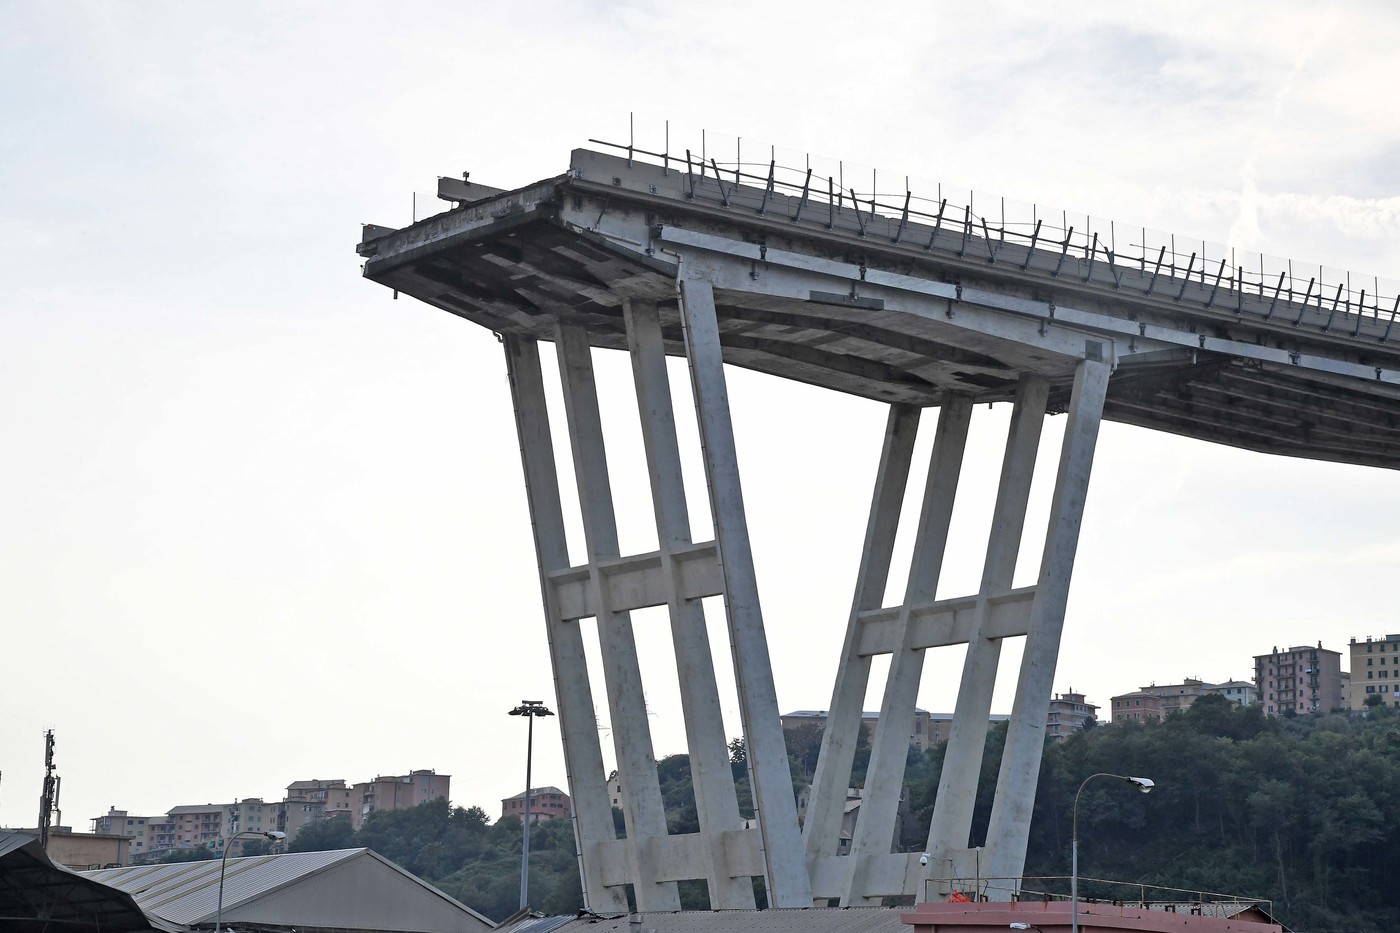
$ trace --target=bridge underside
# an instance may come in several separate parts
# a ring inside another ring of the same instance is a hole
[[[1389,380],[1299,369],[1296,363],[1201,349],[1200,341],[1281,347],[1285,355],[1305,346],[1299,338],[1340,345],[1361,369],[1397,365],[1396,347],[1374,343],[1358,353],[1341,327],[1318,333],[1329,316],[1298,305],[1276,308],[1268,327],[1230,312],[1187,315],[1170,298],[1138,299],[1125,290],[1081,295],[1082,283],[1064,280],[1045,283],[1016,284],[1054,322],[1054,298],[1092,308],[1107,304],[1106,315],[1137,324],[1157,321],[1190,336],[1190,343],[1132,352],[1131,335],[1118,330],[1117,362],[1104,406],[1104,419],[1262,452],[1391,468],[1400,463],[1400,386]],[[629,296],[659,301],[666,353],[684,355],[675,297],[677,268],[662,249],[651,254],[578,224],[560,208],[570,187],[588,190],[586,181],[562,179],[544,184],[551,192],[548,202],[448,232],[432,245],[368,264],[373,279],[496,331],[550,340],[556,319],[582,326],[594,347],[626,349],[621,303]],[[797,296],[716,287],[716,303],[725,363],[882,401],[937,407],[948,392],[971,394],[977,402],[1009,401],[1022,372],[1043,372],[1051,378],[1050,410],[1064,411],[1071,372],[1022,343],[889,307],[889,302],[819,289]],[[887,269],[992,290],[1000,267],[922,254],[911,260],[889,244],[821,243],[781,228],[777,231],[803,251],[858,269],[883,247]],[[636,207],[643,225],[665,223],[665,214]],[[767,224],[752,224],[768,240]]]
[[[450,184],[460,207],[399,231],[368,227],[361,247],[366,277],[501,334],[516,412],[588,907],[625,909],[630,888],[639,910],[676,910],[679,881],[705,880],[712,908],[752,907],[752,878],[762,878],[769,907],[878,903],[885,896],[946,897],[974,876],[988,899],[1012,897],[1022,867],[1068,590],[1101,418],[1259,451],[1385,467],[1400,465],[1400,354],[1389,342],[1390,322],[1245,289],[1222,295],[1217,281],[1115,264],[1037,246],[972,235],[972,222],[950,230],[806,201],[637,162],[579,150],[568,175],[509,192]],[[864,545],[805,821],[797,820],[748,536],[724,372],[725,363],[887,403],[887,419]],[[665,605],[670,617],[700,831],[685,836],[667,833],[630,612]],[[1014,404],[979,591],[952,599],[935,599],[973,405],[984,401]],[[924,860],[891,847],[925,651],[945,644],[968,646]],[[621,554],[592,362],[596,347],[626,352],[631,360],[657,527],[657,551]],[[740,819],[701,599],[723,596],[757,819]],[[971,849],[971,823],[1001,646],[1007,637],[1026,640],[985,848]],[[1045,414],[1067,413],[1037,584],[1011,588]],[[666,356],[687,359],[715,539],[691,539]],[[538,342],[554,342],[589,560],[571,566]],[[903,601],[883,604],[922,408],[940,408]],[[614,831],[580,625],[596,622],[626,825],[625,839]],[[875,656],[890,658],[857,825],[846,855],[837,846]]]

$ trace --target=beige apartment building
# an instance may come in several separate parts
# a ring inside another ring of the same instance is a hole
[[[343,779],[312,779],[295,781],[286,788],[286,796],[283,802],[284,822],[283,831],[287,833],[288,840],[293,840],[304,825],[326,819],[344,819],[350,822],[352,811],[352,790]]]
[[[1278,716],[1290,713],[1327,712],[1348,707],[1342,688],[1343,682],[1339,652],[1323,648],[1320,641],[1316,646],[1295,646],[1280,650],[1276,645],[1270,653],[1255,656],[1255,683],[1266,715]],[[1362,683],[1377,683],[1376,679],[1368,681],[1363,679]]]
[[[1075,692],[1071,688],[1069,692],[1057,694],[1051,702],[1047,714],[1047,736],[1056,741],[1062,741],[1074,732],[1081,731],[1089,721],[1096,721],[1097,705],[1087,703],[1084,694]]]
[[[135,816],[112,807],[105,816],[92,819],[92,834],[97,835],[119,836],[127,840],[128,856],[130,861],[140,861],[145,854],[156,847],[157,827],[164,825],[167,821],[167,816]]]
[[[1183,711],[1191,706],[1199,697],[1215,691],[1216,685],[1194,678],[1185,678],[1181,683],[1160,685],[1151,684],[1136,691],[1111,698],[1112,722],[1136,722],[1161,721],[1174,712]]]
[[[1365,710],[1367,698],[1377,697],[1382,703],[1400,710],[1400,633],[1374,637],[1369,636],[1360,641],[1353,637],[1349,646],[1350,680],[1348,694],[1348,707],[1353,710]]]
[[[358,783],[351,788],[351,818],[353,827],[357,830],[361,828],[366,817],[375,810],[393,810],[409,808],[441,797],[450,799],[450,776],[438,774],[430,769],[420,769],[401,776],[379,776],[368,782]]]

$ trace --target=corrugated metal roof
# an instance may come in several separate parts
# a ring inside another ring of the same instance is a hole
[[[173,922],[190,925],[213,921],[217,912],[220,859],[202,861],[127,867],[84,872],[85,876],[130,894],[145,913]],[[364,848],[232,858],[227,860],[223,896],[225,914],[238,905],[367,852]]]

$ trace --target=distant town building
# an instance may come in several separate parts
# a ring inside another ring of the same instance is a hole
[[[326,819],[337,818],[350,821],[352,809],[351,798],[352,792],[344,779],[311,779],[295,781],[286,787],[286,795],[282,803],[284,818],[283,831],[287,833],[288,841],[292,841],[304,826]]]
[[[1349,647],[1350,678],[1348,708],[1355,710],[1365,709],[1367,698],[1377,697],[1387,705],[1400,709],[1400,634],[1389,634],[1382,637],[1367,636],[1362,642],[1352,637]]]
[[[1137,722],[1160,721],[1172,713],[1187,710],[1199,697],[1215,691],[1218,686],[1195,678],[1185,678],[1181,683],[1161,685],[1151,684],[1131,693],[1111,697],[1112,722],[1132,721]]]
[[[916,708],[910,738],[910,746],[922,752],[939,743],[947,741],[953,718],[952,713],[934,713]],[[808,724],[814,724],[824,730],[828,714],[826,710],[797,710],[781,716],[781,726],[787,732]],[[879,712],[866,711],[862,715],[862,727],[868,738],[872,739],[879,720]],[[989,716],[989,723],[1005,722],[1009,717],[1004,714],[993,714]]]
[[[106,816],[92,819],[92,833],[96,835],[113,835],[128,839],[129,860],[134,861],[139,860],[148,851],[155,847],[155,827],[165,824],[167,820],[166,816],[151,817],[130,815],[127,811],[112,807]]]
[[[1086,703],[1085,694],[1074,692],[1072,687],[1068,693],[1056,694],[1051,702],[1047,714],[1047,737],[1057,741],[1062,741],[1071,734],[1082,730],[1089,721],[1096,721],[1097,705]]]
[[[377,776],[374,780],[353,785],[350,796],[352,826],[357,830],[361,828],[366,817],[377,810],[396,810],[410,808],[440,798],[450,798],[450,776],[438,774],[430,769],[420,769],[401,776]]]
[[[1233,680],[1209,686],[1207,692],[1221,695],[1235,705],[1242,706],[1252,705],[1258,701],[1258,692],[1253,682]]]
[[[566,819],[572,817],[571,798],[559,788],[553,785],[530,789],[530,820],[531,824],[556,819]],[[501,818],[512,817],[521,818],[525,811],[525,791],[519,794],[502,800]],[[620,785],[619,780],[615,774],[608,785],[615,806],[620,796]]]
[[[358,830],[369,812],[402,809],[450,796],[450,776],[439,774],[428,768],[397,776],[383,776],[349,787],[344,779],[316,779],[295,781],[287,787],[284,801],[247,798],[224,804],[184,805],[173,807],[165,816],[134,816],[113,806],[106,815],[92,819],[94,833],[115,835],[128,841],[131,862],[152,861],[170,850],[200,848],[222,851],[230,840],[229,856],[240,856],[247,843],[259,841],[254,837],[233,838],[240,832],[284,832],[289,843],[305,826],[326,819],[345,819]]]
[[[1255,656],[1255,683],[1266,715],[1277,716],[1287,713],[1324,712],[1348,707],[1342,691],[1343,680],[1339,652],[1323,648],[1320,641],[1316,646],[1293,646],[1280,651],[1276,645],[1270,653]],[[1389,682],[1392,678],[1372,678],[1362,682],[1374,685],[1381,679]],[[1369,671],[1379,671],[1381,666],[1373,666]],[[1395,668],[1393,661],[1386,670]]]
[[[197,847],[222,848],[225,837],[225,813],[232,804],[206,804],[202,805],[179,805],[168,811],[169,822],[173,824],[174,848],[192,848]]]

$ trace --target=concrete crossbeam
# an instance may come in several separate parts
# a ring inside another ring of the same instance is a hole
[[[606,603],[617,612],[667,605],[673,578],[679,599],[690,600],[721,595],[724,589],[714,541],[695,544],[678,545],[665,551],[657,551],[599,561],[593,566],[585,565],[551,573],[548,578],[557,595],[559,610],[564,619],[575,619],[598,616],[591,581],[595,572],[601,577]]]
[[[1035,587],[1029,586],[983,600],[978,596],[960,597],[908,607],[910,646],[921,649],[969,643],[976,630],[978,611],[986,613],[980,629],[982,638],[997,639],[1027,634]],[[890,607],[859,614],[861,629],[856,651],[862,657],[894,653],[897,649],[902,616],[907,612],[903,607]]]

